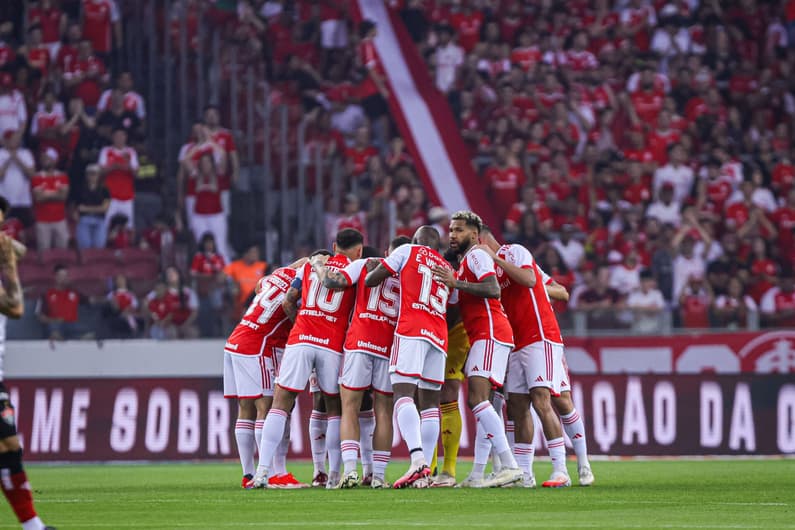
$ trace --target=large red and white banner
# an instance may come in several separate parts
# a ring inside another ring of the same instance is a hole
[[[428,68],[397,12],[388,8],[383,1],[357,0],[353,14],[357,22],[367,18],[376,24],[377,32],[375,46],[384,67],[390,88],[388,102],[391,114],[409,150],[432,201],[452,211],[469,208],[477,212],[497,231],[501,224],[487,198],[485,186],[475,172],[457,124],[446,98],[436,87],[428,72]]]
[[[626,456],[795,454],[795,331],[786,330],[763,333],[714,334],[670,337],[636,337],[569,339],[566,352],[572,374],[572,394],[576,407],[585,421],[590,454]],[[222,459],[235,457],[234,424],[237,403],[223,398],[221,377],[222,341],[111,341],[100,348],[93,342],[69,342],[52,347],[45,341],[8,343],[6,385],[17,408],[17,424],[30,461],[102,461]],[[310,458],[307,430],[312,398],[302,393],[291,419],[293,457]],[[458,402],[465,420],[461,446],[463,455],[471,455],[474,420],[466,409],[463,391]],[[404,444],[396,434],[393,443],[395,456],[406,456]],[[543,441],[537,427],[536,446],[543,453]]]
[[[21,380],[9,384],[12,401],[17,404],[18,425],[26,451],[26,461],[100,461],[220,459],[236,457],[233,428],[237,404],[223,398],[219,379],[135,379]],[[795,382],[790,375],[593,375],[576,377],[572,388],[577,408],[585,421],[591,455],[748,455],[795,454]],[[292,457],[311,458],[307,433],[312,398],[303,393],[292,415]],[[465,425],[461,454],[471,455],[471,438],[475,426],[471,414],[464,411]],[[406,458],[405,444],[395,435],[393,455]],[[536,446],[543,453],[543,442],[537,427]]]

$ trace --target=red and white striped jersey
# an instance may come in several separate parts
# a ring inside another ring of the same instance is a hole
[[[537,280],[534,287],[527,288],[513,282],[501,268],[497,267],[497,275],[502,291],[501,297],[503,306],[514,332],[515,346],[517,350],[533,343],[545,340],[559,344],[563,343],[560,329],[545,286],[552,279],[544,273],[535,261],[531,253],[521,245],[503,245],[496,254],[509,263],[521,268],[534,270]]]
[[[378,286],[371,288],[366,286],[364,282],[367,272],[365,265],[368,259],[360,259],[353,262],[341,271],[351,285],[356,285],[356,301],[345,344],[345,351],[356,351],[388,358],[393,341],[400,305],[400,284],[397,278],[393,277],[388,278]]]
[[[276,269],[272,274],[261,279],[259,283],[261,288],[244,315],[227,340],[225,347],[226,352],[245,355],[272,355],[272,348],[283,348],[287,340],[291,324],[282,307],[283,300],[296,274],[295,270],[288,267]]]
[[[310,264],[306,263],[296,274],[296,279],[302,281],[302,303],[287,343],[288,346],[297,344],[308,345],[342,354],[351,313],[355,303],[356,290],[353,286],[342,290],[332,290],[325,287]],[[331,270],[339,272],[351,263],[350,259],[340,253],[327,260],[326,267]]]
[[[437,267],[451,268],[449,263],[436,251],[428,247],[419,245],[402,245],[384,260],[383,265],[394,274],[399,275],[400,291],[400,306],[396,334],[401,337],[423,340],[446,352],[448,335],[446,317],[447,305],[450,289],[443,283],[433,278],[432,268]]]
[[[479,340],[493,340],[499,343],[512,346],[514,342],[511,326],[499,299],[483,298],[459,291],[459,305],[464,326],[471,344]],[[464,256],[456,273],[456,278],[467,282],[478,283],[491,276],[496,276],[496,271],[493,259],[480,248],[471,248]]]

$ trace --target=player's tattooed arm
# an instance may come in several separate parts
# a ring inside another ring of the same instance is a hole
[[[433,271],[435,279],[443,283],[452,289],[456,289],[481,298],[499,298],[501,290],[495,275],[488,276],[479,282],[469,282],[456,279],[452,270],[448,268],[440,267],[433,267]]]
[[[286,294],[282,304],[283,309],[286,315],[290,320],[294,322],[296,318],[298,309],[298,301],[301,295],[300,291],[292,287],[291,287]]]
[[[24,301],[20,282],[17,270],[17,256],[12,239],[7,236],[3,235],[0,238],[0,274],[2,274],[3,280],[2,286],[0,286],[0,313],[14,319],[20,319],[24,311]]]
[[[393,275],[393,273],[381,263],[379,263],[376,268],[368,273],[365,279],[365,285],[368,287],[374,287],[381,284],[389,277]]]
[[[333,271],[323,267],[318,273],[320,279],[326,288],[336,290],[341,290],[350,286],[348,280],[344,275],[337,271]]]

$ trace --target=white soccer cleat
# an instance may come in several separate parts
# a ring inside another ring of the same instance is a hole
[[[557,488],[570,487],[572,482],[568,473],[559,471],[554,471],[550,477],[550,479],[542,483],[542,487],[547,488]]]
[[[340,481],[340,477],[338,473],[330,473],[328,476],[328,480],[325,486],[326,489],[336,489],[336,488]]]
[[[391,488],[391,485],[383,479],[375,476],[373,476],[372,481],[370,487],[373,489],[386,489]]]
[[[342,476],[340,480],[335,487],[335,489],[352,489],[358,487],[360,483],[360,479],[357,471],[352,471]]]
[[[483,477],[474,477],[471,475],[465,479],[461,482],[456,485],[455,488],[481,488],[488,487],[484,485],[485,481]]]
[[[579,485],[584,487],[593,485],[595,478],[589,466],[583,466],[578,469],[579,481]]]
[[[248,487],[254,489],[260,489],[267,488],[269,480],[268,474],[266,470],[259,470],[254,476],[248,483]]]
[[[504,487],[521,481],[524,475],[522,470],[518,468],[502,468],[499,472],[489,475],[483,483],[483,487]]]
[[[442,472],[434,478],[429,487],[435,488],[440,487],[455,487],[456,483],[455,477],[446,472]]]
[[[529,488],[531,489],[536,488],[536,480],[533,474],[529,476],[523,476],[523,480],[501,487],[506,488]]]

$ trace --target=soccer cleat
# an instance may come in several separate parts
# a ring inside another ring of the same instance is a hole
[[[373,489],[386,489],[391,487],[389,483],[384,480],[384,479],[377,477],[373,476],[371,484],[370,487]]]
[[[524,476],[522,480],[508,485],[502,486],[504,488],[536,488],[536,481],[535,477],[531,475],[532,476]]]
[[[249,484],[252,480],[254,478],[252,474],[247,474],[242,477],[241,486],[244,489],[250,489],[252,488]]]
[[[456,485],[456,481],[455,477],[446,472],[442,472],[436,476],[431,483],[430,486],[435,488],[438,487],[453,487]]]
[[[455,486],[457,488],[484,488],[484,477],[474,477],[471,475]]]
[[[331,473],[328,477],[325,488],[328,489],[336,489],[337,486],[340,481],[340,478],[339,473]]]
[[[504,468],[495,474],[490,475],[487,479],[483,481],[483,487],[503,487],[514,483],[519,482],[523,479],[523,473],[521,469],[517,468]]]
[[[312,480],[311,487],[317,487],[321,488],[325,487],[328,481],[328,477],[326,473],[322,472],[318,472]]]
[[[542,483],[542,487],[547,488],[556,488],[571,487],[571,480],[568,473],[558,471],[552,473],[550,479]]]
[[[365,475],[361,482],[360,486],[366,487],[370,486],[372,483],[373,477],[373,473],[367,473],[369,474]]]
[[[357,471],[351,471],[343,476],[337,484],[336,483],[335,489],[352,489],[358,487],[360,484],[360,479]]]
[[[430,475],[430,468],[424,464],[416,467],[414,466],[410,467],[406,473],[394,483],[393,488],[396,489],[402,489],[411,486],[420,479],[427,479]],[[427,481],[426,486],[427,488]]]
[[[267,475],[267,471],[263,470],[264,471],[258,471],[256,475],[249,481],[247,485],[247,489],[259,489],[268,487],[269,480]]]
[[[579,481],[579,486],[590,486],[594,484],[595,478],[589,466],[584,466],[578,469]]]

